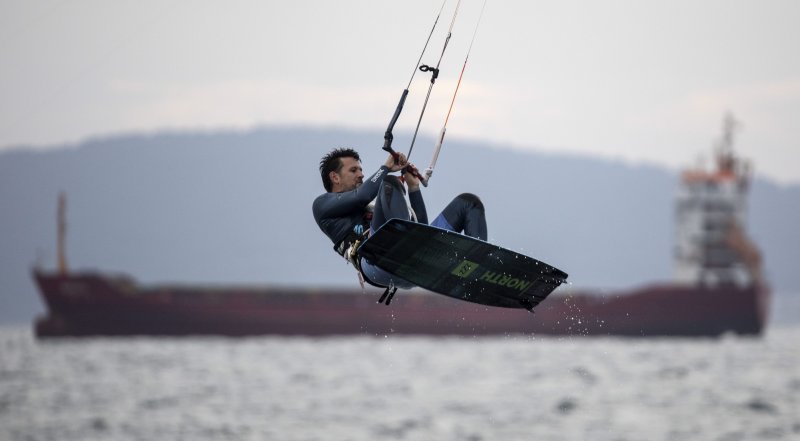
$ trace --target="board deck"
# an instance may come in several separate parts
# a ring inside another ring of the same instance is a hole
[[[484,241],[436,227],[398,219],[393,219],[385,224],[359,247],[359,255],[378,267],[433,292],[484,305],[531,310],[567,279],[566,273],[548,264]]]

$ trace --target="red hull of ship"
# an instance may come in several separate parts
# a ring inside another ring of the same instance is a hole
[[[34,277],[48,308],[48,315],[36,322],[36,335],[42,337],[116,335],[212,335],[235,336],[260,335],[309,335],[313,336],[358,334],[477,335],[525,334],[659,336],[713,336],[725,333],[760,334],[765,326],[769,293],[765,287],[757,286],[746,288],[727,287],[709,288],[656,285],[625,293],[600,295],[556,292],[538,306],[532,314],[524,310],[487,307],[421,291],[399,293],[389,307],[376,303],[379,291],[284,288],[274,287],[207,287],[171,286],[140,287],[128,278],[86,273],[64,275],[35,272]]]

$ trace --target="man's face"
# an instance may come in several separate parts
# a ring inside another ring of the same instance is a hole
[[[339,172],[331,172],[332,190],[334,192],[341,192],[353,190],[362,184],[364,176],[360,162],[351,157],[342,157],[340,160],[342,164]]]

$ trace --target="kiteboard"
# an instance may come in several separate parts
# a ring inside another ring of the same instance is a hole
[[[455,298],[484,305],[512,308],[523,308],[530,311],[559,286],[567,281],[568,274],[546,263],[475,238],[436,227],[399,219],[391,219],[359,246],[358,255],[377,267],[430,291]]]

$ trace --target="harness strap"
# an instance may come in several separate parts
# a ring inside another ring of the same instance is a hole
[[[389,306],[398,288],[392,283],[388,286],[380,285],[370,280],[363,271],[357,251],[360,245],[369,235],[369,229],[361,234],[352,233],[346,238],[334,247],[334,250],[354,266],[358,273],[359,281],[363,290],[365,282],[373,286],[386,289],[377,302]]]
[[[358,273],[359,282],[363,290],[365,282],[373,286],[381,288],[385,288],[385,286],[377,284],[369,279],[364,273],[361,267],[360,258],[357,251],[361,243],[369,237],[369,229],[367,226],[360,235],[354,230],[343,240],[334,246],[334,250],[356,269]]]
[[[349,233],[345,238],[338,243],[334,245],[334,250],[341,256],[352,263],[351,258],[355,253],[355,250],[360,243],[368,237],[369,233],[369,225],[357,224]]]

